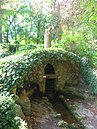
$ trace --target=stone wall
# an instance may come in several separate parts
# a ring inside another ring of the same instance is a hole
[[[42,64],[34,68],[30,74],[25,77],[25,79],[28,83],[27,88],[29,89],[27,90],[26,90],[28,94],[29,95],[33,94],[34,90],[34,87],[36,83],[39,87],[40,92],[44,94],[45,92],[46,79],[42,77],[45,76],[45,68],[47,64],[51,64],[53,67],[55,71],[56,81],[56,87],[55,87],[57,91],[60,91],[64,93],[68,93],[73,94],[79,96],[83,95],[83,91],[87,90],[87,86],[84,83],[80,74],[80,72],[78,68],[73,62],[61,60],[57,60],[55,58],[51,59],[50,59],[44,62],[44,64]]]
[[[74,62],[71,62],[67,60],[57,60],[54,58],[50,58],[52,59],[46,59],[43,64],[39,65],[30,71],[24,79],[23,88],[17,88],[16,93],[19,97],[17,103],[21,105],[22,108],[25,115],[30,115],[30,111],[31,107],[30,101],[33,96],[36,89],[34,88],[38,88],[38,93],[36,92],[37,94],[42,93],[40,94],[45,94],[46,90],[46,78],[43,77],[47,76],[45,74],[45,67],[49,64],[53,66],[55,74],[55,82],[56,80],[55,90],[63,94],[69,94],[78,96],[83,98],[86,97],[87,89],[89,90],[89,87],[85,85],[85,84],[81,76],[78,66],[76,66]]]

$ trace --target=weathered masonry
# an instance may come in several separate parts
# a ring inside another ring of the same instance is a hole
[[[87,87],[84,82],[81,76],[79,69],[76,65],[67,60],[56,60],[56,58],[51,59],[50,57],[50,59],[44,62],[43,64],[39,65],[33,69],[29,75],[25,77],[24,82],[23,84],[26,91],[29,97],[30,96],[34,94],[41,93],[43,94],[51,92],[54,93],[56,91],[66,94],[65,93],[76,95],[79,96],[84,96],[83,91],[87,91]]]

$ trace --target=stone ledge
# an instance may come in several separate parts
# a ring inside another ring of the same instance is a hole
[[[71,95],[72,95],[85,99],[89,97],[89,91],[84,91],[86,90],[74,87],[63,87],[65,88],[60,91],[64,94],[65,93]]]

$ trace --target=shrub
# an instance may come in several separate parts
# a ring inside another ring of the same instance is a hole
[[[3,92],[1,92],[0,95],[0,129],[21,129],[22,126],[22,129],[27,129],[27,125],[19,116],[18,118],[16,112],[17,110],[16,105],[14,99],[13,101],[12,95],[8,94],[10,93],[5,91]]]

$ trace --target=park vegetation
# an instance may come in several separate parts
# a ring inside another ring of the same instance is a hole
[[[1,0],[0,3],[0,128],[5,129],[17,129],[21,128],[26,129],[27,127],[26,123],[19,117],[17,115],[14,111],[16,107],[13,95],[11,93],[12,89],[17,85],[22,84],[22,81],[25,75],[28,74],[27,71],[30,71],[31,64],[35,64],[31,67],[35,67],[35,65],[40,64],[49,56],[53,56],[56,55],[56,58],[61,58],[65,55],[72,60],[76,62],[80,66],[80,70],[86,82],[91,88],[91,94],[97,94],[97,36],[97,0],[39,0],[28,0],[30,1],[22,0]],[[51,32],[51,45],[52,43],[51,49],[45,50],[43,48],[44,42],[44,38],[45,30],[48,24],[50,25],[51,29],[50,34]],[[12,58],[10,61],[10,54]]]

